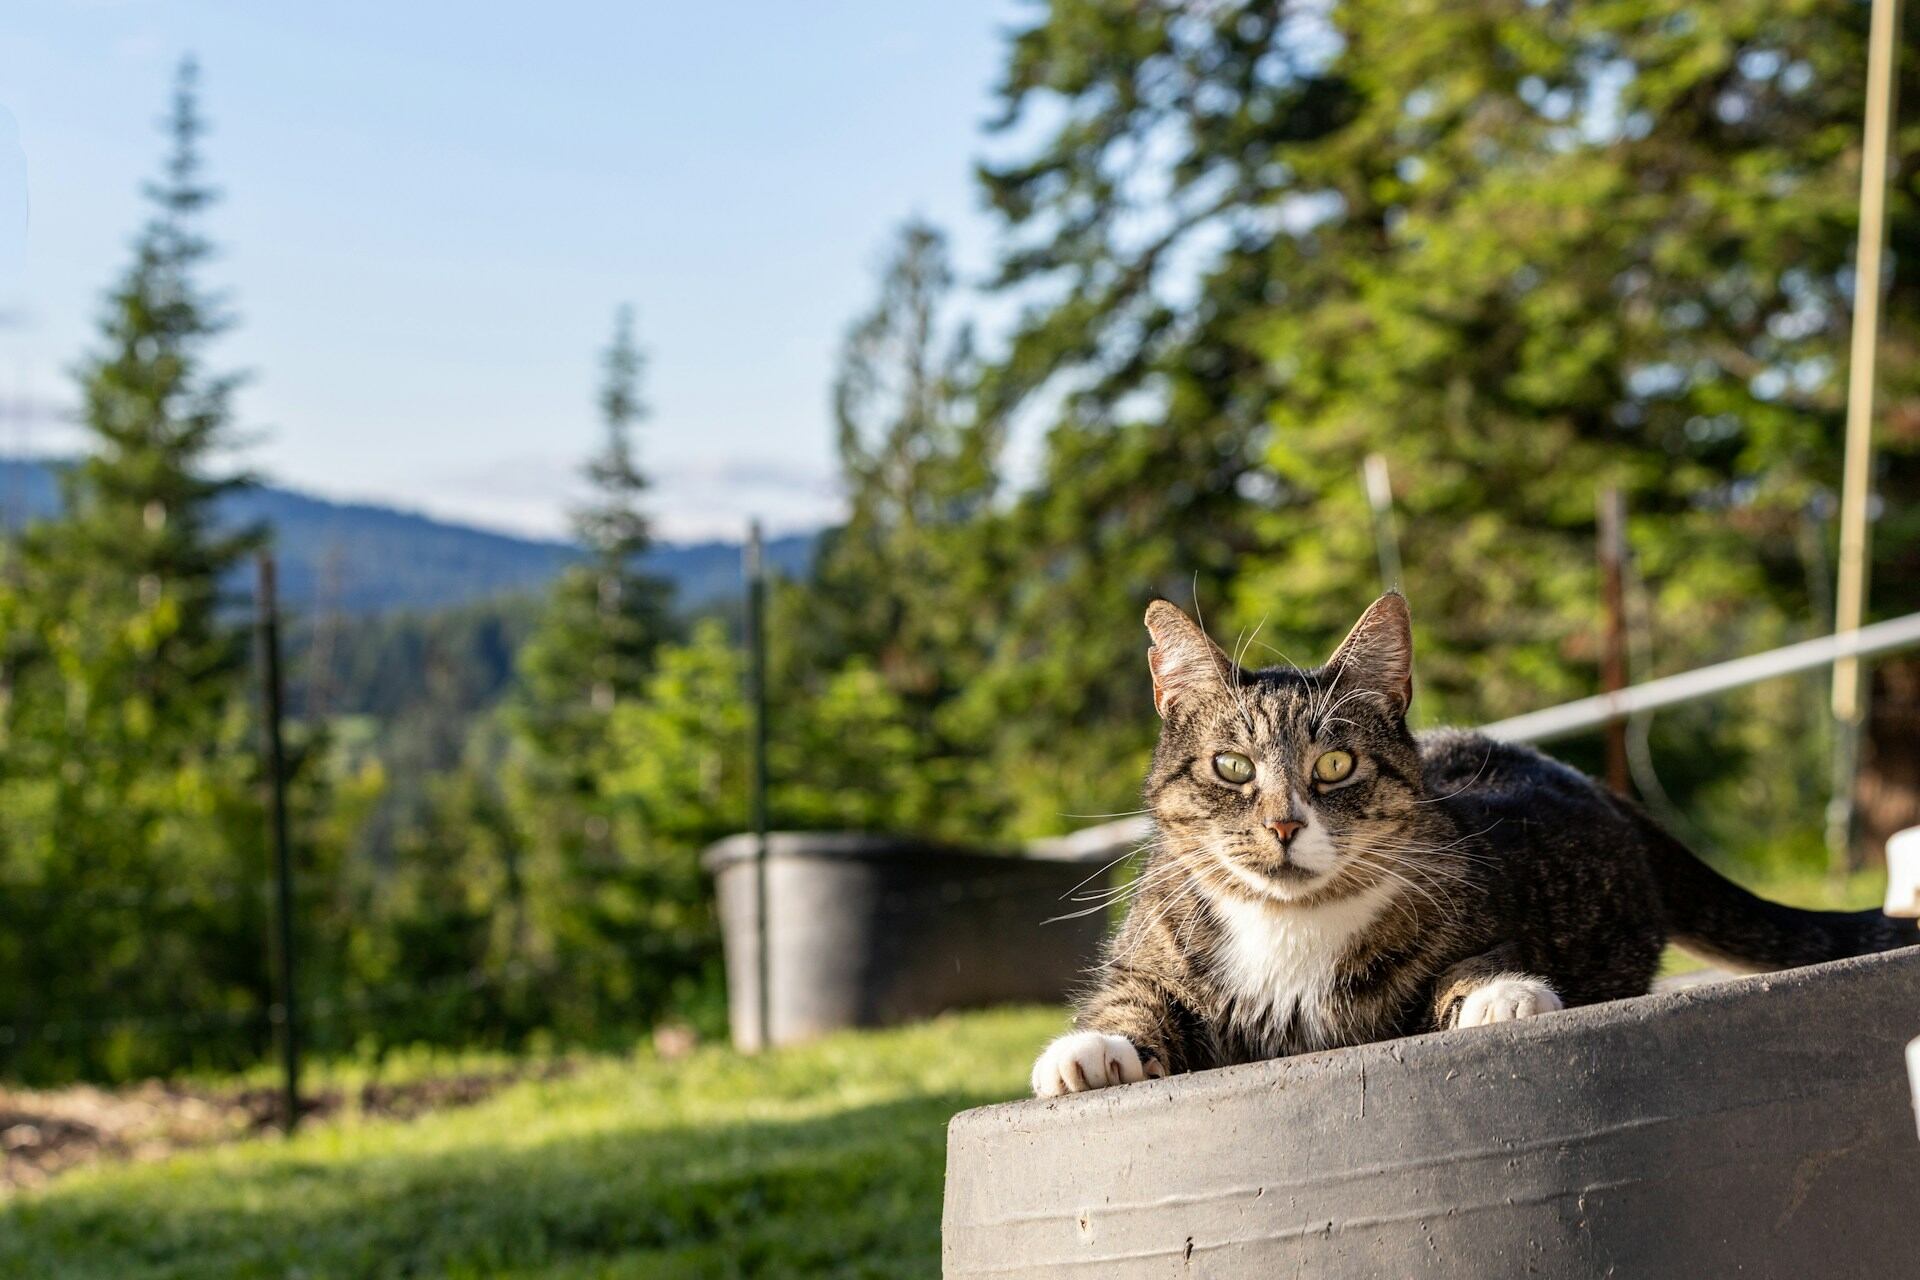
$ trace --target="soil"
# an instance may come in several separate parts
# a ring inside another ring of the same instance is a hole
[[[86,1085],[50,1090],[28,1090],[0,1086],[0,1193],[40,1186],[62,1172],[104,1160],[152,1160],[187,1149],[240,1139],[277,1128],[281,1117],[280,1092],[268,1087],[214,1088],[150,1081],[113,1090]],[[322,1119],[347,1112],[370,1117],[409,1119],[439,1108],[473,1105],[518,1080],[559,1078],[571,1074],[575,1065],[562,1059],[508,1071],[440,1076],[399,1083],[373,1081],[351,1091],[323,1089],[302,1097],[301,1118]]]

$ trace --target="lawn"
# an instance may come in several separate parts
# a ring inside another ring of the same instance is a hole
[[[849,1034],[757,1059],[710,1047],[669,1063],[650,1053],[579,1060],[570,1075],[515,1083],[477,1105],[436,1110],[411,1120],[368,1118],[349,1108],[288,1140],[258,1137],[142,1164],[98,1164],[0,1202],[0,1277],[48,1280],[222,1280],[229,1277],[466,1277],[937,1276],[945,1123],[956,1110],[1022,1095],[1033,1052],[1064,1024],[1061,1010],[1027,1009],[950,1016],[902,1030]],[[1765,893],[1806,906],[1865,906],[1878,896],[1877,876],[1835,885],[1815,877],[1769,880]],[[513,1066],[490,1055],[436,1056],[386,1062],[379,1079],[393,1086],[434,1076],[483,1075]],[[315,1091],[364,1085],[365,1067],[349,1063],[319,1074]],[[1694,964],[1674,952],[1670,972]],[[270,1079],[265,1066],[245,1082]]]
[[[1020,1095],[1035,1048],[1063,1024],[1060,1011],[1031,1009],[950,1016],[903,1030],[845,1035],[758,1059],[709,1048],[669,1063],[647,1054],[589,1060],[570,1077],[518,1083],[475,1106],[436,1111],[410,1121],[340,1118],[313,1125],[292,1140],[256,1138],[145,1164],[95,1166],[0,1203],[0,1276],[56,1280],[219,1280],[226,1277],[476,1277],[937,1276],[945,1123],[956,1110]]]

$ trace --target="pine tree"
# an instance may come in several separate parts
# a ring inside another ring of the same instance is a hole
[[[222,609],[222,585],[258,537],[216,527],[215,502],[247,480],[220,467],[231,441],[230,400],[237,379],[208,369],[205,351],[229,320],[198,278],[212,251],[200,221],[215,195],[202,176],[196,67],[180,65],[166,127],[171,146],[159,179],[145,188],[153,214],[133,243],[133,261],[105,299],[98,347],[77,367],[88,453],[65,476],[65,511],[23,535],[19,580],[35,606],[12,646],[9,767],[4,778],[4,871],[36,886],[31,941],[0,980],[0,1021],[21,1022],[88,1009],[102,1016],[188,1009],[241,1018],[262,1008],[266,991],[257,896],[238,890],[263,874],[258,797],[246,706],[244,630]],[[90,1070],[121,1074],[202,1059],[231,1062],[241,1050],[232,1039],[173,1040],[101,1036],[81,1042],[27,1041],[34,1071]]]
[[[787,722],[839,705],[861,687],[884,691],[886,707],[871,712],[898,719],[925,785],[893,787],[869,820],[900,827],[974,833],[992,819],[993,802],[969,775],[983,727],[960,716],[958,706],[1001,626],[1007,583],[994,514],[1005,420],[987,411],[979,392],[979,367],[970,327],[952,320],[955,277],[942,231],[917,219],[901,227],[884,263],[877,301],[847,332],[833,393],[840,471],[848,506],[847,520],[823,538],[809,590],[781,592],[775,612],[775,672],[789,692],[782,709]],[[848,744],[852,763],[881,773],[888,748],[877,738]],[[802,691],[811,700],[803,713],[795,699]]]
[[[518,663],[520,686],[507,711],[515,752],[505,781],[508,803],[525,856],[516,860],[516,883],[524,885],[525,913],[513,945],[526,948],[513,959],[540,976],[540,1001],[562,1033],[580,1033],[657,1013],[659,996],[650,968],[662,943],[653,910],[681,861],[608,784],[617,761],[610,730],[621,707],[643,694],[670,626],[668,585],[647,574],[639,561],[652,542],[642,499],[648,485],[634,453],[633,431],[645,413],[638,386],[643,362],[633,340],[631,312],[621,309],[604,360],[599,406],[605,431],[603,445],[585,466],[591,498],[574,513],[574,532],[586,556],[557,581]]]
[[[1142,594],[1198,592],[1225,645],[1248,636],[1311,663],[1379,586],[1358,467],[1370,451],[1392,462],[1422,653],[1420,713],[1476,720],[1594,690],[1594,505],[1600,484],[1626,489],[1664,670],[1731,656],[1831,624],[1809,616],[1806,513],[1836,477],[1866,29],[1866,8],[1722,0],[1675,9],[1649,0],[1604,5],[1241,0],[1206,7],[1058,0],[1014,40],[1003,84],[1006,123],[1040,126],[1039,140],[985,176],[1011,235],[1003,276],[1034,299],[997,374],[1008,395],[1057,394],[1045,483],[1023,508],[1036,591],[996,679],[1003,713],[1030,706],[1032,733],[1089,755],[1088,777],[1138,721],[1137,634],[1115,653],[1097,632],[1125,637]],[[1818,777],[1815,725],[1762,689],[1731,716],[1723,706],[1662,717],[1697,736],[1667,767],[1731,788],[1719,806],[1764,839],[1818,811],[1817,798],[1783,780]],[[1888,298],[1881,478],[1889,512],[1876,539],[1876,601],[1895,612],[1913,606],[1911,495],[1920,479],[1914,422],[1916,279],[1899,269]],[[1891,236],[1895,259],[1909,263],[1920,227],[1910,181],[1920,126],[1901,130]]]
[[[616,703],[637,693],[651,670],[653,654],[669,627],[669,585],[644,571],[641,561],[652,544],[650,522],[641,503],[649,485],[637,459],[632,432],[647,414],[639,391],[644,359],[635,344],[631,308],[617,312],[612,340],[604,355],[599,404],[605,435],[601,448],[584,466],[591,498],[573,513],[574,533],[587,558],[564,573],[550,595],[544,617],[522,654],[518,722],[528,743],[546,765],[559,768],[575,791],[589,791],[604,748],[607,717]]]
[[[138,656],[135,689],[158,700],[151,712],[164,720],[181,701],[218,706],[230,696],[246,653],[244,632],[221,617],[221,592],[228,575],[263,538],[259,530],[221,531],[214,516],[218,498],[251,482],[244,473],[215,471],[232,444],[230,400],[240,378],[207,369],[204,348],[231,324],[218,297],[204,290],[196,274],[214,252],[199,223],[218,193],[203,180],[200,143],[206,129],[197,102],[198,66],[189,58],[179,66],[166,128],[171,145],[160,179],[144,188],[154,212],[133,246],[134,261],[105,301],[99,346],[76,370],[82,396],[81,423],[90,440],[85,458],[63,475],[63,517],[30,532],[29,556],[61,590],[77,593],[82,616],[151,617],[154,627]],[[102,640],[114,633],[105,627],[93,633]]]
[[[855,656],[874,664],[899,696],[928,713],[951,696],[991,614],[993,574],[975,534],[998,489],[999,423],[978,413],[973,395],[977,373],[970,330],[944,331],[954,280],[943,233],[917,220],[903,227],[883,269],[880,298],[847,334],[833,394],[840,468],[849,508],[846,522],[828,535],[818,559],[815,590],[822,611],[815,628],[833,664]]]

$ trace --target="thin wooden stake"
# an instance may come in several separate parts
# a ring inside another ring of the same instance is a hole
[[[1366,455],[1363,465],[1363,482],[1370,510],[1383,591],[1400,590],[1402,585],[1402,566],[1398,537],[1393,514],[1391,480],[1387,459],[1378,452]]]
[[[1610,486],[1601,492],[1598,510],[1598,547],[1602,584],[1602,602],[1605,619],[1601,669],[1603,692],[1612,693],[1627,688],[1627,627],[1625,597],[1626,519],[1624,498],[1619,488]],[[1610,720],[1605,729],[1608,784],[1620,795],[1629,795],[1631,790],[1625,717]]]
[[[1877,351],[1880,328],[1890,140],[1894,103],[1899,0],[1872,0],[1858,235],[1855,270],[1847,418],[1843,473],[1835,632],[1857,631],[1864,620],[1869,584],[1869,514]],[[1858,661],[1847,657],[1834,665],[1831,705],[1835,732],[1832,787],[1826,831],[1830,871],[1841,873],[1852,868],[1853,797],[1861,731],[1865,718],[1865,692]]]

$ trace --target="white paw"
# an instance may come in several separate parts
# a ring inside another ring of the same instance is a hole
[[[1156,1061],[1143,1062],[1134,1045],[1123,1037],[1090,1031],[1066,1034],[1052,1042],[1040,1056],[1033,1069],[1031,1082],[1035,1096],[1045,1098],[1140,1081],[1165,1074]]]
[[[1537,978],[1506,976],[1496,978],[1470,992],[1463,1000],[1456,1026],[1476,1026],[1515,1020],[1563,1009],[1564,1004],[1555,991],[1545,982]]]

